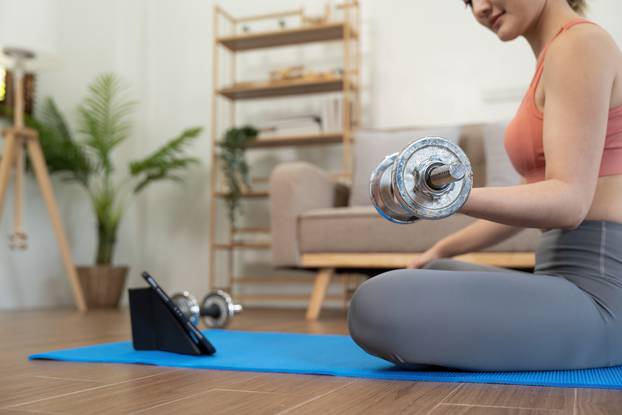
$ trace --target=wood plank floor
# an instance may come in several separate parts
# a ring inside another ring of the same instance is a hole
[[[393,382],[319,376],[176,369],[136,365],[86,364],[38,361],[30,362],[26,358],[29,354],[59,348],[75,347],[97,343],[125,340],[131,338],[128,311],[97,311],[83,314],[70,310],[42,311],[0,313],[0,414],[128,414],[132,413],[167,414],[356,414],[360,413],[442,415],[587,415],[622,414],[622,391],[467,384],[397,381]],[[305,322],[303,311],[250,309],[236,318],[231,328],[244,330],[348,334],[344,311],[326,311],[319,322]]]

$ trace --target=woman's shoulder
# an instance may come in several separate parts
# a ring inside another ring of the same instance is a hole
[[[560,63],[565,63],[587,61],[594,59],[593,64],[613,63],[620,59],[620,51],[613,37],[603,28],[596,24],[585,23],[572,26],[563,33],[551,44],[547,53],[547,63],[555,62]]]
[[[622,61],[622,56],[616,43],[610,34],[603,28],[595,24],[581,24],[571,27],[558,37],[550,46],[547,52],[544,73],[545,78],[547,73],[559,74],[570,67],[574,73],[581,73],[586,76],[597,74],[606,77],[610,76],[614,77]]]

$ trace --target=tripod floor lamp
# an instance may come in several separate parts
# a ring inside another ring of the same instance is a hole
[[[15,231],[11,237],[11,243],[14,248],[26,248],[26,236],[22,229],[22,192],[24,168],[24,156],[28,153],[44,201],[50,216],[51,222],[78,309],[84,311],[87,307],[84,294],[79,283],[78,276],[61,220],[44,157],[36,130],[26,127],[24,120],[24,95],[22,79],[26,70],[30,71],[41,68],[49,61],[50,41],[56,34],[52,27],[55,3],[44,0],[0,0],[0,65],[10,68],[13,74],[14,92],[13,125],[2,132],[4,143],[2,158],[0,162],[0,219],[2,215],[9,180],[14,172],[15,210]]]

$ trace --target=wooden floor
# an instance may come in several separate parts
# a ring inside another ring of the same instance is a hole
[[[31,353],[126,339],[130,338],[129,317],[126,311],[79,313],[68,310],[0,313],[0,414],[116,414],[137,413],[160,414],[362,414],[414,414],[451,415],[455,414],[502,415],[622,414],[622,391],[598,390],[396,381],[392,382],[320,376],[176,369],[136,365],[86,364],[37,361],[31,363],[25,358]],[[319,322],[305,322],[303,311],[279,310],[247,310],[231,325],[232,329],[320,333],[348,333],[343,311],[325,312]]]

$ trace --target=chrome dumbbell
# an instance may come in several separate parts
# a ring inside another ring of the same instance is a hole
[[[196,326],[202,320],[205,325],[209,328],[222,328],[227,326],[234,315],[240,313],[243,309],[241,305],[234,303],[230,295],[221,289],[207,294],[200,303],[190,293],[186,291],[174,294],[171,299],[179,308],[186,317]]]
[[[472,187],[472,172],[470,163],[466,155],[460,147],[452,142],[441,137],[424,137],[411,143],[399,152],[387,156],[373,171],[370,178],[370,198],[379,215],[392,222],[402,224],[411,223],[419,219],[442,219],[455,213],[465,204]]]

